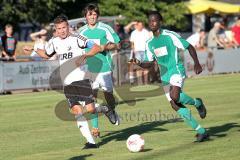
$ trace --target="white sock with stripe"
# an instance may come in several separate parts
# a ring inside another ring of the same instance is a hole
[[[82,134],[86,139],[89,143],[96,144],[92,135],[90,131],[88,123],[86,119],[83,115],[79,115],[75,116],[75,117],[77,121],[77,125],[80,130],[80,131]]]

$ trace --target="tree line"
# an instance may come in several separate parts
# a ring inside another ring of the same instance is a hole
[[[83,17],[82,11],[84,7],[87,3],[98,3],[101,12],[101,16],[112,16],[121,15],[127,17],[121,22],[124,24],[134,20],[141,20],[145,22],[147,21],[147,14],[149,10],[158,10],[163,16],[165,25],[169,26],[173,26],[178,29],[184,28],[187,24],[185,14],[186,12],[186,8],[183,1],[179,0],[2,0],[0,3],[0,21],[1,29],[6,23],[10,23],[17,27],[18,23],[30,23],[34,25],[45,24],[52,22],[53,18],[61,13],[66,14],[70,19],[75,18]]]

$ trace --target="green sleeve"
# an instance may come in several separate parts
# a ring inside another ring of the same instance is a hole
[[[181,42],[185,50],[186,49],[189,47],[190,43],[181,37],[181,38],[178,39],[181,41]]]

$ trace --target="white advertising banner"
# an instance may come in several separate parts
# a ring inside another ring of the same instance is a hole
[[[57,68],[58,64],[56,61],[39,61],[37,62],[15,62],[3,63],[3,73],[0,75],[3,75],[3,89],[6,90],[26,89],[35,88],[48,88],[49,86],[49,78],[52,72]]]
[[[206,75],[211,74],[224,73],[239,72],[240,70],[240,49],[228,49],[224,50],[217,50],[201,52],[197,52],[200,63],[203,68],[203,72],[199,75]],[[184,62],[186,70],[186,74],[189,76],[191,76],[195,75],[194,70],[194,64],[192,59],[189,53],[185,53],[184,56]]]

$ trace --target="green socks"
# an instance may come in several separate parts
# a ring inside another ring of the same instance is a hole
[[[202,104],[201,103],[199,100],[195,99],[192,98],[183,92],[180,93],[179,103],[184,104],[193,105],[197,107],[198,107]]]
[[[205,129],[200,126],[200,124],[198,124],[198,122],[193,118],[195,117],[192,117],[190,110],[187,108],[180,108],[177,112],[184,120],[191,128],[197,131],[197,133],[201,134],[205,133]]]
[[[98,128],[98,113],[93,113],[95,114],[90,114],[91,122],[93,128]]]

